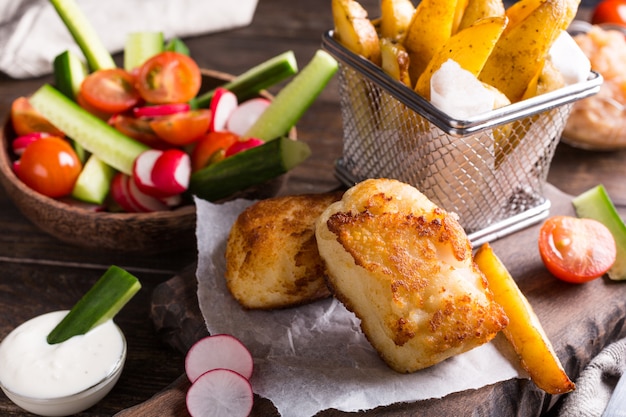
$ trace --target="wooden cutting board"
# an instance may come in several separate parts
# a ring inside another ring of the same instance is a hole
[[[569,376],[574,380],[594,356],[610,343],[626,336],[626,283],[614,282],[605,277],[582,285],[567,284],[556,279],[547,272],[539,256],[537,246],[538,224],[491,243],[494,250],[506,265],[535,310]],[[394,405],[358,413],[365,416],[412,416],[471,415],[506,417],[524,417],[538,415],[547,410],[556,400],[537,388],[528,380],[513,379],[474,390],[451,394],[441,399]],[[176,276],[157,287],[153,295],[152,317],[160,338],[183,353],[198,339],[208,334],[197,303],[196,290],[195,265],[191,265]],[[146,402],[117,414],[118,417],[158,416],[167,417],[188,416],[185,405],[185,394],[189,384],[184,374],[165,390]],[[545,194],[552,204],[550,215],[561,214],[574,215],[570,196],[548,185]],[[256,396],[252,416],[280,416],[269,400]],[[350,414],[334,410],[325,410],[317,416],[341,416]]]

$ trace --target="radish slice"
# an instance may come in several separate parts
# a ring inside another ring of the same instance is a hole
[[[43,132],[36,132],[25,135],[20,136],[14,139],[12,143],[12,149],[16,155],[21,155],[24,151],[28,145],[44,137],[50,136],[50,134]]]
[[[235,94],[224,88],[219,87],[215,91],[213,98],[211,101],[210,108],[212,115],[211,123],[209,129],[211,131],[225,131],[228,120],[238,106],[238,100]]]
[[[165,211],[169,209],[167,205],[160,200],[141,191],[131,177],[127,176],[128,188],[129,197],[134,204],[139,207],[140,211],[146,212]]]
[[[261,98],[254,98],[243,102],[234,110],[227,122],[226,128],[229,131],[242,136],[246,133],[258,118],[266,109],[270,103],[269,99]]]
[[[185,371],[190,381],[193,382],[201,375],[210,370],[220,368],[229,369],[238,373],[248,379],[252,376],[253,368],[253,359],[251,354],[244,344],[233,336],[226,334],[219,334],[205,337],[194,343],[187,353],[185,360]]]
[[[128,175],[121,173],[117,173],[114,177],[111,183],[111,195],[114,201],[125,211],[131,213],[139,212],[140,208],[135,205],[130,198],[128,187]]]
[[[171,103],[169,104],[154,105],[138,107],[133,108],[133,115],[138,118],[143,117],[148,117],[146,118],[164,116],[182,112],[190,111],[190,105],[187,103]]]
[[[187,190],[189,183],[191,172],[191,160],[189,154],[179,149],[172,148],[164,151],[156,160],[152,169],[151,178],[156,188],[166,195],[172,195],[179,194]]]
[[[191,386],[187,391],[186,400],[187,409],[192,417],[221,417],[225,416],[234,417],[247,417],[250,413],[253,407],[254,395],[250,382],[243,376],[231,370],[225,369],[215,369],[202,374]]]
[[[228,157],[240,152],[241,152],[261,145],[265,143],[261,140],[256,138],[252,138],[242,141],[237,141],[227,149],[225,153],[225,157]]]
[[[165,193],[154,185],[152,178],[152,173],[157,159],[163,154],[163,150],[151,149],[141,153],[135,160],[133,167],[132,177],[137,187],[144,193],[157,198],[164,198],[170,196]]]

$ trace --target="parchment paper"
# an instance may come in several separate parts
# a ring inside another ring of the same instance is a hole
[[[412,402],[425,399],[440,398],[450,393],[477,388],[512,378],[527,378],[507,341],[500,335],[490,343],[426,369],[410,374],[399,374],[390,369],[378,356],[360,330],[359,320],[339,302],[332,298],[296,308],[272,311],[248,311],[241,308],[228,291],[224,281],[226,239],[232,224],[242,210],[254,201],[238,200],[218,205],[196,198],[197,216],[198,264],[197,272],[199,305],[210,334],[227,333],[239,338],[250,350],[256,363],[251,383],[255,393],[272,401],[282,416],[311,416],[322,410],[332,408],[348,412],[364,410],[400,402]]]

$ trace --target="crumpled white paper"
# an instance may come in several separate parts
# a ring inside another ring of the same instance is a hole
[[[257,5],[257,0],[240,0],[234,1],[210,0],[76,0],[79,6],[108,50],[113,53],[122,51],[128,33],[143,31],[162,31],[166,39],[176,37],[183,37],[226,30],[247,25],[251,22]],[[66,50],[70,50],[82,56],[81,52],[54,8],[48,0],[0,0],[0,71],[14,78],[24,78],[40,76],[52,72],[52,62],[56,56]]]
[[[255,393],[272,401],[283,417],[310,416],[322,410],[333,408],[348,412],[370,409],[395,403],[442,397],[450,393],[477,388],[513,378],[526,378],[510,346],[501,335],[487,344],[434,366],[411,374],[399,374],[390,369],[381,360],[361,332],[358,319],[333,298],[290,309],[270,311],[250,311],[242,309],[227,290],[224,278],[225,265],[224,252],[229,231],[240,212],[254,202],[247,200],[236,200],[222,204],[214,204],[196,198],[197,219],[198,263],[197,272],[199,305],[210,334],[227,333],[239,338],[250,350],[254,358],[255,368],[251,383]]]

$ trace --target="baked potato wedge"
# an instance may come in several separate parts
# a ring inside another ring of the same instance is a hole
[[[402,44],[389,38],[381,38],[380,42],[381,58],[381,66],[384,72],[391,76],[392,78],[401,82],[410,88],[412,85],[409,73],[409,56]]]
[[[505,94],[513,103],[521,100],[533,78],[541,70],[545,57],[553,43],[559,35],[569,24],[575,15],[578,5],[578,0],[542,0],[538,6],[528,14],[517,24],[509,24],[495,46],[479,76],[480,80],[497,88]],[[524,2],[537,3],[537,0],[521,0]]]
[[[459,31],[471,25],[480,19],[488,17],[505,16],[505,8],[502,0],[469,0],[465,9],[458,27]]]
[[[369,19],[367,11],[356,0],[332,0],[331,4],[334,26],[334,35],[337,41],[354,53],[362,56],[380,66],[380,47],[378,34],[374,25]]]
[[[381,16],[379,26],[379,34],[381,38],[386,38],[398,41],[402,41],[404,38],[415,11],[415,7],[411,0],[381,0],[380,3]]]
[[[488,243],[480,247],[474,256],[474,260],[487,279],[488,285],[494,296],[495,301],[503,307],[509,319],[509,325],[502,331],[519,356],[522,365],[529,374],[534,383],[548,394],[560,394],[575,390],[575,385],[566,374],[548,338],[530,304],[504,265]]]
[[[505,16],[481,19],[465,29],[452,36],[434,55],[416,82],[415,91],[430,101],[430,81],[433,75],[444,63],[450,59],[458,63],[462,68],[476,76],[480,73],[508,22]]]
[[[456,12],[457,0],[422,0],[417,7],[410,24],[404,41],[404,45],[409,55],[410,61],[410,75],[412,80],[417,80],[435,54],[448,40],[451,36]]]

